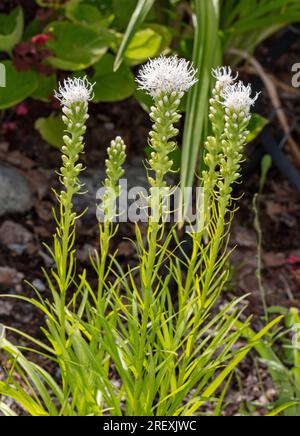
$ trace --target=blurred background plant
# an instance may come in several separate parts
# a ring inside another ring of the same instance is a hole
[[[300,416],[300,325],[299,309],[295,308],[286,309],[281,307],[273,307],[269,309],[269,313],[279,313],[284,316],[284,327],[278,327],[264,337],[261,342],[256,344],[254,347],[261,363],[266,366],[276,388],[279,396],[273,406],[273,412],[282,413],[286,416]],[[246,340],[251,341],[256,334],[250,327],[245,333]],[[239,321],[235,326],[240,327]]]
[[[88,70],[91,79],[97,82],[95,89],[95,103],[119,101],[135,95],[145,109],[149,109],[149,99],[141,92],[137,92],[133,77],[132,68],[161,53],[167,54],[174,51],[188,59],[192,59],[198,70],[199,81],[186,103],[186,117],[181,160],[181,181],[184,186],[192,185],[194,171],[201,156],[201,143],[209,128],[207,116],[208,98],[211,88],[210,72],[212,67],[222,64],[224,56],[233,48],[252,53],[257,45],[286,24],[300,20],[300,3],[296,0],[276,0],[272,1],[258,0],[193,0],[189,1],[179,0],[77,0],[35,0],[39,8],[32,18],[24,20],[22,2],[8,13],[0,14],[0,57],[6,68],[8,80],[7,87],[0,89],[0,109],[4,110],[20,103],[29,97],[47,103],[51,100],[52,91],[56,86],[58,77],[67,72],[79,73]],[[50,144],[56,146],[63,126],[54,112],[49,118],[39,119],[36,124],[37,129]],[[236,66],[239,57],[230,55],[229,63]],[[263,127],[263,121],[255,120]]]
[[[47,103],[51,102],[51,96],[60,76],[67,72],[78,74],[88,70],[90,79],[98,83],[95,87],[95,103],[104,102],[120,101],[133,95],[136,89],[132,68],[168,49],[176,32],[169,25],[170,21],[168,9],[163,10],[171,5],[168,1],[162,2],[161,6],[153,9],[147,5],[147,20],[136,27],[130,42],[123,54],[123,62],[118,71],[113,71],[115,56],[122,39],[123,33],[138,3],[134,0],[119,1],[95,0],[84,0],[54,1],[36,0],[39,8],[32,19],[25,22],[21,3],[9,13],[0,14],[0,55],[7,72],[7,88],[0,88],[0,109],[4,110],[20,103],[29,97]],[[58,146],[58,138],[63,126],[54,112],[49,118],[38,119],[36,126],[46,140],[54,146]]]
[[[197,85],[189,95],[186,107],[186,117],[183,138],[181,164],[180,168],[182,186],[192,186],[194,178],[194,173],[198,162],[202,168],[202,152],[201,145],[209,129],[209,122],[207,117],[208,101],[212,85],[210,73],[212,68],[222,64],[225,56],[231,49],[242,50],[248,54],[252,54],[258,44],[289,23],[300,21],[300,3],[296,0],[276,0],[272,1],[260,0],[199,0],[185,1],[175,0],[170,3],[177,8],[177,16],[182,17],[179,33],[174,37],[180,54],[193,61],[198,70],[199,81]],[[115,68],[119,66],[136,28],[136,23],[140,23],[144,17],[146,7],[155,2],[153,1],[142,0],[138,2],[137,14],[133,16],[126,32],[115,62]],[[265,125],[265,120],[257,116],[252,126],[255,136],[260,132]],[[230,64],[234,66],[239,62],[240,56],[230,55],[228,60]],[[190,20],[183,20],[186,13]]]

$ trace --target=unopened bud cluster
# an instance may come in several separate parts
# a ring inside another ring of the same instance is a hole
[[[243,158],[243,151],[248,133],[247,127],[251,118],[251,109],[258,97],[258,95],[251,97],[252,90],[250,85],[246,86],[241,81],[234,83],[237,77],[233,77],[230,67],[222,67],[213,71],[213,75],[216,79],[216,83],[212,93],[213,95],[210,101],[210,110],[209,117],[212,124],[212,128],[214,135],[208,138],[205,144],[206,153],[204,159],[207,168],[203,172],[203,184],[206,192],[211,192],[215,185],[219,190],[219,200],[226,206],[230,200],[232,189],[232,184],[237,181],[240,175],[240,165]]]
[[[63,203],[65,202],[68,193],[75,194],[80,191],[80,185],[78,181],[78,177],[83,168],[81,163],[77,163],[80,155],[84,149],[83,136],[86,131],[85,123],[88,118],[87,109],[87,103],[80,101],[67,106],[63,106],[63,121],[66,126],[66,133],[63,138],[64,144],[61,150],[62,152],[62,160],[63,166],[60,168],[61,180],[65,188],[65,190],[61,192],[60,196]]]
[[[106,168],[106,174],[107,176],[104,184],[106,188],[110,188],[114,190],[116,194],[119,192],[119,188],[118,183],[120,178],[123,176],[124,172],[123,165],[126,159],[126,145],[121,137],[116,137],[115,140],[111,141],[111,145],[107,148],[108,158],[105,162]]]
[[[67,222],[74,220],[76,215],[72,210],[73,206],[72,199],[75,194],[79,193],[81,186],[79,182],[79,175],[83,168],[82,164],[78,162],[80,155],[84,150],[83,136],[86,131],[86,122],[89,117],[88,112],[88,103],[93,97],[93,85],[88,80],[86,76],[82,78],[68,78],[59,84],[59,90],[55,92],[55,96],[61,103],[63,112],[62,119],[66,127],[63,139],[64,144],[61,149],[62,155],[62,166],[60,169],[60,180],[64,188],[59,195],[59,199],[62,209],[62,220]]]
[[[177,148],[176,142],[171,139],[178,135],[179,131],[174,126],[180,119],[181,115],[177,112],[184,93],[188,91],[197,81],[197,72],[189,62],[184,59],[180,59],[176,56],[167,57],[161,56],[158,58],[150,61],[141,68],[137,80],[140,89],[145,90],[154,100],[154,105],[151,109],[150,116],[153,123],[153,127],[150,133],[150,143],[152,151],[149,161],[150,167],[155,172],[155,177],[149,177],[149,182],[152,187],[163,187],[167,185],[164,179],[165,175],[172,170],[173,162],[169,155]]]
[[[176,149],[177,145],[173,138],[178,135],[179,130],[173,126],[180,120],[181,116],[178,112],[178,109],[183,93],[172,92],[170,95],[163,94],[155,99],[155,105],[151,109],[150,116],[153,123],[152,130],[150,133],[150,143],[152,150],[149,162],[151,168],[155,173],[156,179],[150,177],[149,180],[152,187],[156,186],[160,187],[165,186],[164,176],[171,171],[173,164],[170,154]]]
[[[243,159],[244,153],[244,147],[246,143],[246,139],[249,132],[247,129],[251,117],[250,113],[246,113],[242,110],[230,108],[225,108],[225,127],[222,142],[222,152],[220,162],[220,171],[221,179],[218,184],[220,191],[220,197],[224,198],[225,203],[229,201],[232,190],[232,184],[238,180],[240,176],[240,165]]]
[[[110,146],[107,150],[108,154],[108,158],[105,162],[106,170],[106,178],[104,182],[105,191],[104,195],[102,199],[102,203],[99,207],[98,211],[102,214],[105,222],[111,222],[116,215],[116,199],[120,194],[119,179],[123,176],[124,172],[123,166],[126,159],[126,146],[124,142],[121,137],[116,137],[116,139],[111,142]]]

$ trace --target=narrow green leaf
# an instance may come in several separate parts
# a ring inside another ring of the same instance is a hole
[[[211,87],[211,69],[221,63],[222,59],[219,35],[219,1],[213,0],[201,1],[203,0],[194,0],[195,17],[196,21],[193,56],[193,64],[198,71],[197,75],[198,81],[189,94],[187,103],[186,116],[183,137],[181,168],[181,187],[189,187],[193,184],[195,169],[199,159],[199,151],[201,157],[201,144],[206,134],[208,123],[208,104]]]
[[[114,71],[117,71],[123,61],[124,56],[127,49],[134,35],[144,21],[147,15],[154,4],[155,0],[138,0],[138,3],[133,13],[123,38],[116,57],[114,65]]]
[[[268,417],[270,417],[277,416],[283,412],[288,410],[288,409],[297,405],[297,402],[290,402],[276,408],[272,411],[265,415]]]

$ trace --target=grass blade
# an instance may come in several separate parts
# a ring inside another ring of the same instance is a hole
[[[117,71],[121,64],[122,64],[125,52],[132,38],[137,30],[141,25],[144,21],[147,15],[154,4],[155,0],[139,0],[135,10],[134,11],[131,19],[129,23],[120,46],[114,63],[114,71]]]
[[[191,187],[194,179],[194,173],[198,160],[201,143],[207,130],[208,122],[207,114],[208,110],[209,95],[211,88],[211,69],[215,66],[221,63],[222,56],[220,42],[218,34],[219,26],[219,0],[194,0],[194,6],[196,22],[195,36],[193,58],[193,64],[198,70],[198,82],[193,88],[188,97],[186,118],[184,129],[181,168],[181,187]]]

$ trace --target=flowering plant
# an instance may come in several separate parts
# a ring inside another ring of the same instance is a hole
[[[11,358],[6,381],[0,381],[0,394],[15,399],[30,415],[146,415],[187,416],[205,413],[204,405],[211,404],[216,415],[220,412],[223,395],[219,389],[235,367],[270,328],[277,323],[277,318],[253,337],[249,344],[241,347],[239,339],[248,329],[250,318],[236,326],[244,307],[243,297],[219,305],[220,295],[229,275],[225,265],[228,255],[226,248],[231,218],[232,185],[239,177],[251,107],[257,97],[251,98],[251,89],[240,82],[235,85],[229,69],[221,69],[213,72],[217,79],[210,107],[213,136],[207,137],[205,159],[207,167],[202,175],[204,224],[189,234],[193,244],[191,257],[182,250],[175,227],[167,229],[163,219],[162,189],[171,189],[165,176],[173,169],[170,154],[176,147],[175,138],[179,132],[173,125],[181,118],[178,110],[182,97],[195,83],[196,70],[184,59],[159,57],[142,68],[137,81],[153,98],[154,103],[150,115],[153,126],[148,138],[152,151],[149,161],[149,181],[148,204],[155,207],[155,217],[150,214],[145,239],[137,223],[135,242],[138,258],[138,264],[122,266],[117,259],[117,253],[110,253],[110,243],[117,231],[112,221],[110,194],[120,195],[118,180],[123,174],[123,166],[126,156],[126,146],[121,138],[116,138],[109,147],[104,186],[107,190],[102,203],[104,218],[99,224],[99,252],[90,258],[98,280],[97,286],[92,286],[85,270],[77,274],[75,244],[77,215],[73,210],[73,199],[81,190],[79,175],[83,169],[79,161],[84,145],[88,105],[93,95],[93,85],[85,79],[67,79],[56,94],[61,103],[66,132],[62,149],[62,165],[59,175],[63,190],[56,192],[59,208],[54,217],[57,224],[53,247],[48,249],[56,266],[45,274],[53,299],[45,301],[36,289],[37,298],[30,300],[22,296],[14,297],[31,303],[45,314],[44,343],[19,331],[20,337],[34,343],[35,353],[54,362],[59,368],[59,379],[25,356],[22,347],[13,345],[2,333],[0,347]],[[0,409],[9,416],[14,412],[1,400]]]

